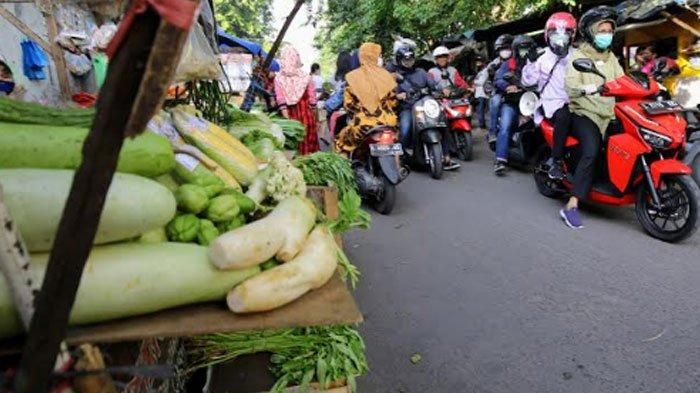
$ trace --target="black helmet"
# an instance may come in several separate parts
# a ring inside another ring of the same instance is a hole
[[[519,55],[520,50],[525,51],[525,53],[535,46],[535,42],[531,36],[527,35],[518,35],[513,39],[512,46],[513,56],[524,58],[526,55]]]
[[[396,65],[400,67],[406,69],[412,69],[415,62],[415,53],[413,49],[409,46],[403,46],[398,48],[395,54]]]
[[[495,50],[498,51],[504,49],[510,49],[511,45],[513,41],[513,36],[509,34],[503,34],[498,37],[495,42],[494,45]]]
[[[606,6],[598,6],[589,10],[582,15],[579,21],[579,31],[586,41],[592,44],[594,41],[594,32],[592,30],[594,26],[601,22],[606,21],[611,22],[615,29],[617,25],[619,16],[617,12],[614,8]]]

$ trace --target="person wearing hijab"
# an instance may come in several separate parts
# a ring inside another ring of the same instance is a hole
[[[397,102],[395,90],[396,84],[394,77],[379,64],[382,49],[380,45],[373,43],[363,43],[359,49],[359,55],[360,67],[346,75],[347,84],[344,95],[344,106],[348,115],[348,125],[341,131],[336,143],[336,149],[340,152],[347,155],[353,151],[362,141],[368,131],[373,128],[382,125],[396,127],[397,119],[394,109]]]
[[[306,132],[305,137],[299,145],[299,153],[303,155],[309,154],[319,151],[319,144],[316,117],[313,110],[317,104],[314,85],[310,75],[305,72],[299,55],[296,49],[291,46],[287,46],[282,51],[280,60],[281,66],[280,73],[275,77],[274,84],[277,103],[284,117],[300,121],[305,126]]]

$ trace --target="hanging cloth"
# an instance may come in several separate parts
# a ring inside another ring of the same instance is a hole
[[[108,65],[108,57],[104,53],[98,52],[92,52],[92,62],[95,74],[95,78],[98,89],[102,86],[106,77]]]
[[[41,80],[46,79],[46,74],[44,70],[49,64],[49,60],[47,55],[41,47],[33,40],[27,39],[21,42],[21,46],[23,55],[23,71],[26,77],[30,80]]]

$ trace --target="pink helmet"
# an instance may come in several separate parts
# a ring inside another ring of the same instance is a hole
[[[545,40],[552,51],[559,56],[565,56],[568,51],[576,33],[576,20],[572,14],[565,12],[559,12],[552,14],[546,23],[544,35],[545,36]]]
[[[571,14],[567,12],[558,12],[551,15],[547,21],[545,27],[545,38],[547,41],[550,31],[563,30],[570,32],[571,36],[575,36],[577,23],[575,17]]]

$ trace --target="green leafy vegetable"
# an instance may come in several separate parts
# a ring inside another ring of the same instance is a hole
[[[300,385],[302,389],[308,387],[309,382],[316,381],[324,388],[328,388],[333,381],[346,380],[353,391],[355,378],[367,372],[368,366],[365,354],[365,345],[357,330],[349,326],[286,329],[269,331],[242,332],[210,335],[198,337],[193,340],[194,347],[193,354],[196,360],[195,367],[201,367],[217,364],[231,360],[243,355],[261,352],[271,352],[271,370],[278,379],[270,393],[281,393],[288,385]]]
[[[329,222],[329,227],[333,233],[344,233],[353,228],[368,229],[371,223],[371,216],[361,208],[362,202],[361,198],[355,191],[351,191],[344,194],[339,202],[339,218]]]
[[[341,200],[347,192],[353,191],[356,192],[356,183],[353,171],[349,161],[337,153],[327,152],[318,152],[310,155],[297,157],[294,161],[294,165],[298,167],[302,172],[306,183],[310,185],[321,186],[331,186],[335,185],[339,191]]]
[[[285,136],[285,141],[284,148],[290,150],[297,150],[299,144],[303,139],[305,135],[305,126],[300,122],[296,120],[279,117],[272,117],[271,121],[282,129]]]
[[[244,144],[250,148],[252,144],[253,145],[262,140],[267,139],[273,142],[275,149],[283,149],[283,144],[281,143],[269,132],[261,130],[253,130],[245,135],[241,140]]]

